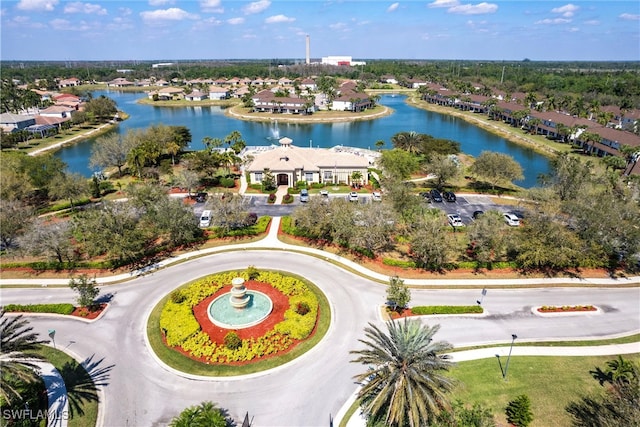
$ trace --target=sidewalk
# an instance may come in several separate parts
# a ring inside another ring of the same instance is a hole
[[[59,372],[50,362],[33,362],[39,366],[41,375],[47,389],[48,406],[47,417],[47,427],[67,427],[70,414],[66,386],[62,377]],[[36,416],[40,419],[40,413]],[[37,414],[31,414],[34,416]]]
[[[640,342],[634,343],[597,346],[543,347],[526,347],[514,346],[512,350],[511,356],[597,356],[613,356],[627,354],[635,354],[640,353]],[[508,346],[469,350],[451,353],[453,362],[460,362],[498,357],[507,357],[510,347]],[[356,401],[358,390],[357,388],[337,414],[334,420],[334,425],[339,425],[342,421],[350,407]],[[360,414],[358,409],[346,423],[347,427],[366,427],[366,421]]]

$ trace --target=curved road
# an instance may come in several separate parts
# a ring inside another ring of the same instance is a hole
[[[100,360],[102,367],[113,365],[105,392],[103,426],[164,426],[185,407],[207,400],[218,402],[235,420],[241,420],[247,410],[258,426],[306,426],[327,425],[330,413],[335,415],[357,387],[351,378],[363,368],[350,362],[349,351],[357,348],[367,322],[381,322],[378,308],[386,296],[384,286],[348,272],[334,265],[303,254],[262,250],[248,250],[215,254],[189,261],[122,284],[102,287],[102,294],[112,294],[111,306],[100,320],[90,324],[73,319],[33,317],[29,319],[35,331],[46,337],[49,329],[56,329],[56,347],[70,352],[78,358]],[[243,269],[249,265],[289,271],[307,277],[325,292],[332,305],[332,325],[325,339],[303,357],[275,370],[240,378],[218,379],[190,379],[167,370],[153,357],[143,338],[149,312],[164,295],[185,282],[216,271]],[[486,343],[510,342],[511,333],[516,333],[520,340],[583,338],[626,333],[640,329],[640,288],[557,288],[489,290],[482,303],[489,315],[482,317],[432,317],[429,322],[442,324],[437,337],[458,346]],[[2,303],[67,302],[74,300],[75,295],[69,288],[47,289],[2,288]],[[479,297],[479,290],[444,290],[412,289],[412,304],[474,304]],[[551,319],[533,316],[531,306],[546,305],[596,304],[604,310],[601,314]]]

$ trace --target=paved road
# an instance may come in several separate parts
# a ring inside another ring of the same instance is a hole
[[[105,389],[104,426],[162,426],[186,407],[208,399],[217,402],[239,421],[248,410],[256,426],[307,426],[326,425],[330,414],[336,414],[355,389],[352,377],[363,368],[350,363],[349,351],[357,348],[366,322],[381,322],[378,306],[384,300],[385,290],[383,286],[303,254],[258,250],[248,250],[242,253],[234,252],[216,254],[189,261],[122,284],[103,287],[102,292],[112,294],[111,306],[103,318],[91,324],[71,319],[30,318],[35,330],[46,338],[48,329],[56,329],[56,346],[81,357],[99,359],[103,367],[112,365],[109,382]],[[148,313],[164,295],[185,282],[212,272],[246,267],[250,264],[262,268],[283,269],[307,277],[324,290],[332,305],[332,325],[325,339],[303,357],[275,370],[236,379],[192,379],[170,372],[156,361],[145,343],[144,334]],[[461,317],[429,318],[429,322],[443,325],[438,337],[459,346],[486,343],[510,342],[511,333],[516,333],[520,340],[579,338],[617,334],[640,330],[640,289],[636,288],[546,288],[548,289],[489,290],[482,304],[490,315],[481,318]],[[426,290],[412,290],[412,304],[473,304],[479,296],[479,290]],[[74,294],[67,289],[4,289],[0,290],[3,304],[14,302],[53,302],[73,300]],[[602,314],[552,319],[533,316],[531,306],[549,304],[594,304],[603,308]]]

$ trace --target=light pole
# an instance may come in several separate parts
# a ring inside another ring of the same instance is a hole
[[[516,334],[512,334],[512,340],[511,344],[510,349],[505,367],[503,375],[503,378],[506,382],[506,378],[509,365],[510,358],[512,351],[515,339],[517,339],[517,335]]]

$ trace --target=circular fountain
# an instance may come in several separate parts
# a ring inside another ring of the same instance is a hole
[[[232,281],[232,287],[231,291],[220,296],[213,300],[209,306],[208,311],[208,318],[217,326],[229,329],[240,329],[250,327],[259,324],[271,313],[273,306],[271,299],[266,295],[260,292],[246,289],[243,278],[234,278]]]

